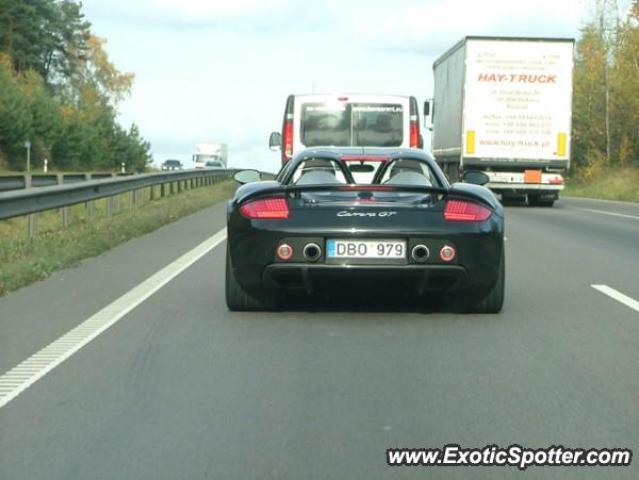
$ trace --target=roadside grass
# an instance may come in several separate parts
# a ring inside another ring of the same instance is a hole
[[[639,202],[639,168],[631,167],[625,168],[616,168],[605,172],[594,181],[586,182],[580,182],[576,179],[567,182],[565,189],[560,195],[570,197],[583,197],[597,199],[602,199],[624,201]]]
[[[37,235],[30,239],[28,235],[28,216],[0,221],[0,295],[45,278],[54,272],[77,264],[83,259],[95,256],[133,238],[152,231],[163,225],[229,198],[238,186],[234,181],[225,181],[209,186],[205,186],[159,199],[159,187],[155,187],[156,200],[150,201],[150,187],[136,193],[136,203],[131,210],[129,193],[117,197],[111,218],[107,216],[106,199],[96,200],[94,221],[89,223],[88,208],[84,203],[68,208],[69,227],[63,228],[61,210],[48,211],[37,214]]]

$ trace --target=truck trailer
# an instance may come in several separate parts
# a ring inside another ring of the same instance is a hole
[[[423,106],[425,114],[430,113],[432,125],[432,152],[452,182],[461,180],[465,172],[478,170],[487,174],[490,180],[486,186],[505,197],[526,195],[530,205],[552,206],[564,186],[564,174],[570,166],[570,150],[573,60],[574,40],[565,38],[491,37],[469,36],[464,38],[435,61],[433,65],[434,81],[434,99]]]
[[[196,152],[192,157],[195,169],[206,168],[207,163],[214,164],[220,164],[222,168],[227,168],[228,164],[228,148],[226,143],[201,143],[197,145]]]

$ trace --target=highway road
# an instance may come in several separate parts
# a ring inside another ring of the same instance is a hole
[[[528,447],[626,447],[639,454],[639,225],[639,205],[563,198],[553,209],[507,206],[507,288],[505,309],[498,315],[465,315],[368,298],[328,305],[298,302],[288,311],[269,313],[229,313],[224,302],[224,240],[224,206],[219,204],[0,299],[0,428],[0,479],[273,479],[508,478],[639,478],[639,457],[628,467],[534,467],[523,472],[511,467],[387,467],[386,448],[440,447],[451,442],[466,447],[519,444]]]

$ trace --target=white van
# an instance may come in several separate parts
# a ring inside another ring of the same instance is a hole
[[[409,96],[353,94],[307,94],[303,95],[290,95],[287,99],[281,132],[272,132],[269,139],[269,147],[273,150],[281,150],[282,164],[286,163],[296,152],[309,147],[339,146],[397,148],[423,148],[423,141],[420,132],[418,107],[416,97]]]

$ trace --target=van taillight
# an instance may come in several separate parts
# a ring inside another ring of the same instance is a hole
[[[243,204],[240,208],[240,212],[245,218],[252,219],[288,219],[290,214],[287,199],[279,197],[277,198],[257,199]]]
[[[473,202],[461,200],[450,200],[446,202],[444,210],[444,218],[448,221],[473,222],[478,222],[487,220],[491,215],[491,210],[483,206]]]
[[[410,147],[413,148],[419,148],[419,126],[417,121],[410,121]]]
[[[410,124],[409,137],[409,144],[410,148],[422,148],[423,146],[420,141],[420,133],[419,114],[418,110],[417,101],[415,97],[410,97],[409,102],[409,120]]]
[[[292,120],[287,120],[284,125],[283,137],[282,154],[282,163],[286,163],[292,156],[293,152],[293,136],[294,132]]]

